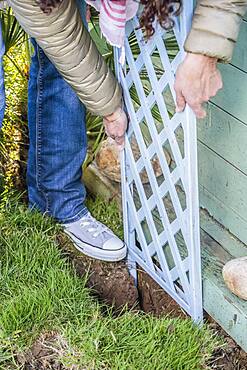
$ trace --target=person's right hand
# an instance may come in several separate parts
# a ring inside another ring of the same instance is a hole
[[[215,96],[219,89],[223,87],[221,75],[217,67],[217,60],[218,59],[199,54],[188,53],[176,72],[176,76],[174,88],[176,93],[177,112],[181,112],[184,110],[186,103],[191,107],[198,119],[206,117],[206,113],[203,107],[203,103],[207,102],[211,97]]]
[[[126,114],[120,106],[115,112],[110,115],[104,117],[103,119],[103,123],[105,127],[105,131],[107,135],[108,136],[115,140],[116,143],[119,150],[122,150],[124,147],[124,141],[125,133],[127,128],[128,120]]]

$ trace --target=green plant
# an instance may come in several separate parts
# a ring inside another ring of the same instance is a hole
[[[0,18],[2,26],[3,40],[4,40],[5,48],[6,53],[13,47],[24,42],[25,38],[25,33],[19,24],[12,11],[10,7],[7,8],[2,10],[0,10]]]
[[[4,192],[1,197],[7,200],[9,189],[15,187],[17,173],[17,169],[22,159],[20,155],[20,142],[27,144],[25,115],[22,114],[27,100],[26,92],[27,86],[27,80],[29,72],[30,52],[28,37],[22,29],[13,14],[11,9],[8,8],[4,10],[0,10],[0,17],[3,27],[3,34],[6,46],[5,67],[6,84],[7,106],[4,127],[2,135],[2,140],[0,137],[0,155],[2,159],[2,167],[5,166],[6,170],[1,172],[5,174],[5,180],[0,174],[0,189],[4,187]],[[84,163],[84,168],[94,159],[101,142],[106,136],[104,131],[101,117],[93,115],[87,111],[87,131],[89,146],[86,159]],[[91,21],[89,25],[90,32],[98,48],[110,67],[114,70],[114,58],[113,47],[109,45],[101,34],[99,28],[99,19],[96,11],[92,8],[92,14]],[[168,32],[164,40],[165,45],[169,51],[169,56],[172,60],[176,54],[178,49],[175,37],[172,32]],[[150,93],[152,88],[149,81],[147,72],[144,67],[140,72],[141,81],[146,95]],[[159,78],[163,72],[162,65],[157,50],[151,55],[156,73]],[[139,47],[134,31],[129,38],[130,46],[135,59],[140,53]],[[136,109],[140,108],[141,104],[133,84],[129,92]],[[152,114],[155,120],[157,127],[162,125],[162,118],[156,104],[152,109]],[[144,120],[140,126],[145,140],[148,143],[151,139],[147,124]],[[171,103],[170,115],[174,108]],[[19,140],[16,139],[18,135]]]
[[[29,66],[30,60],[30,51],[28,37],[27,35],[20,25],[15,17],[11,8],[7,6],[7,8],[0,10],[0,20],[2,27],[3,38],[5,46],[5,54],[9,60],[10,60],[21,75],[25,78],[27,78],[27,73],[19,66],[17,61],[11,54],[11,49],[16,48],[22,48],[22,44],[25,43],[26,60]]]
[[[90,290],[85,287],[86,276],[82,279],[77,276],[65,255],[60,252],[56,244],[58,229],[51,220],[37,213],[28,211],[15,200],[8,203],[0,213],[0,244],[1,262],[0,285],[0,370],[21,368],[16,360],[21,357],[34,341],[45,333],[55,332],[66,344],[64,351],[56,351],[56,359],[69,369],[75,368],[82,369],[128,370],[133,369],[137,370],[164,369],[198,370],[202,368],[217,343],[216,339],[206,327],[200,329],[194,326],[189,319],[171,319],[167,317],[159,319],[139,312],[128,312],[124,309],[120,316],[114,315],[111,308],[100,305],[90,294]]]
[[[14,16],[11,8],[8,7],[0,10],[0,21],[2,26],[3,38],[5,46],[5,55],[4,59],[5,79],[6,103],[5,117],[2,129],[0,133],[0,182],[1,206],[8,198],[14,187],[21,182],[20,169],[20,162],[22,159],[22,151],[27,142],[26,132],[27,133],[26,117],[27,105],[27,83],[29,71],[30,54],[28,37],[23,30]]]
[[[2,128],[0,132],[0,190],[0,206],[4,205],[10,194],[16,188],[23,190],[24,186],[23,184],[24,178],[22,170],[24,166],[22,161],[25,161],[26,156],[28,139],[27,134],[27,124],[26,120],[27,112],[27,77],[28,65],[26,58],[25,43],[23,43],[18,45],[18,47],[11,47],[8,51],[8,58],[6,54],[4,58],[5,80],[6,103],[5,116]],[[19,67],[18,70],[12,62],[13,59]],[[21,67],[22,73],[18,72]]]

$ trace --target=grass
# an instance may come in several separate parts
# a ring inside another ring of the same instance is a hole
[[[110,308],[102,310],[102,306],[90,295],[90,291],[85,286],[87,280],[77,277],[72,267],[66,258],[59,250],[56,244],[57,227],[48,219],[28,210],[17,202],[17,205],[7,206],[0,215],[0,249],[1,257],[0,290],[0,369],[20,369],[20,365],[16,364],[16,353],[23,353],[43,332],[56,331],[68,344],[66,351],[57,355],[66,368],[71,369],[76,365],[81,369],[158,370],[201,369],[210,355],[216,344],[216,340],[205,326],[200,330],[192,324],[190,320],[174,319],[167,318],[159,319],[142,313],[124,312],[119,317],[114,317]],[[101,216],[106,217],[106,205],[98,199],[95,204],[90,201],[92,213],[97,210]],[[117,209],[112,205],[112,215],[116,215]]]
[[[52,221],[28,210],[17,202],[8,203],[9,196],[16,187],[22,159],[22,148],[26,149],[27,137],[26,111],[28,66],[25,45],[13,48],[9,51],[9,58],[5,58],[7,106],[4,124],[0,139],[0,173],[0,190],[1,194],[0,205],[0,370],[28,368],[20,362],[20,353],[24,356],[26,352],[38,338],[43,338],[48,333],[55,333],[62,343],[62,348],[54,351],[57,359],[66,369],[97,370],[173,370],[186,369],[190,370],[204,368],[207,359],[216,345],[216,339],[205,326],[200,330],[192,324],[190,320],[172,319],[168,318],[158,319],[149,315],[125,311],[117,317],[112,313],[112,309],[105,307],[92,297],[86,286],[86,275],[83,279],[78,277],[66,257],[58,248],[56,235],[60,231]],[[111,227],[118,236],[122,238],[123,234],[121,214],[114,203],[107,204],[97,197],[96,201],[89,199],[87,204],[94,216]],[[96,151],[96,145],[103,137],[101,119],[88,116],[87,123],[88,136],[94,144],[92,152]],[[112,55],[112,50],[105,49],[108,62]]]

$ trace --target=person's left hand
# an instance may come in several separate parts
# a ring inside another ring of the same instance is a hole
[[[105,127],[105,131],[107,135],[108,136],[114,139],[116,143],[119,150],[122,150],[124,147],[124,141],[125,133],[127,129],[128,120],[126,114],[120,106],[115,112],[110,115],[103,118],[103,123]]]
[[[198,54],[188,53],[185,59],[177,69],[175,83],[174,87],[176,94],[177,112],[181,112],[184,110],[186,103],[191,107],[198,119],[206,117],[206,112],[203,107],[203,103],[208,102],[210,98],[216,95],[218,91],[223,86],[220,72],[217,68],[217,59],[209,56]]]

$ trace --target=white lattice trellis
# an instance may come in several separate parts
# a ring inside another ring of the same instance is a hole
[[[122,180],[125,239],[129,249],[130,272],[136,277],[136,262],[152,276],[192,317],[196,321],[200,321],[202,316],[201,262],[200,255],[197,165],[196,119],[188,107],[183,113],[175,113],[174,73],[184,56],[183,45],[190,23],[192,11],[192,1],[187,1],[184,5],[183,13],[177,21],[173,30],[166,32],[158,26],[154,37],[146,42],[136,17],[128,22],[125,41],[126,62],[123,68],[116,62],[119,79],[123,89],[126,107],[130,118],[130,123],[127,135],[125,152],[122,157]],[[119,50],[115,50],[117,62],[119,59]]]

